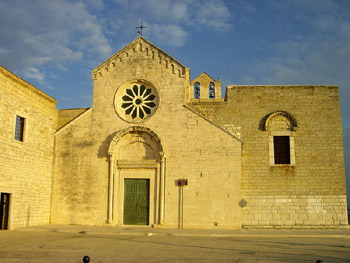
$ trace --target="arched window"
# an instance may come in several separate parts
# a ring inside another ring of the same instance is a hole
[[[296,132],[297,127],[297,123],[293,116],[286,112],[282,111],[278,111],[270,114],[269,115],[265,122],[265,129],[269,134],[269,152],[270,164],[271,166],[278,165],[295,165],[295,151],[294,132]]]
[[[196,99],[200,99],[200,83],[198,82],[196,82],[193,87],[194,89],[194,98]]]
[[[145,48],[146,54],[147,57],[149,55],[149,51],[147,47]]]
[[[175,69],[173,64],[171,64],[172,73],[175,74]]]
[[[215,84],[212,82],[210,82],[209,87],[209,99],[215,99]]]

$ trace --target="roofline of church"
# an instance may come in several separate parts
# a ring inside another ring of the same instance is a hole
[[[92,107],[88,108],[80,108],[82,109],[86,109],[86,110],[76,116],[61,127],[55,131],[54,135],[56,136],[58,134],[62,131],[66,129],[68,127],[74,122],[79,119],[87,113],[91,111],[92,109]]]
[[[53,104],[57,104],[57,100],[55,99],[51,96],[41,90],[23,79],[9,70],[4,67],[0,65],[0,69],[4,74],[8,76],[12,79],[16,81],[25,86],[37,94],[41,96],[49,101],[55,103]]]
[[[180,66],[186,68],[186,66],[184,65],[176,59],[160,48],[148,40],[141,36],[139,36],[134,40],[119,51],[110,57],[92,70],[92,74],[94,75],[94,73],[102,68],[107,64],[108,64],[117,57],[121,54],[123,53],[138,41],[141,40],[142,40],[165,55],[165,56],[169,57],[172,61],[176,63]]]
[[[299,85],[226,85],[226,88],[243,87],[243,88],[246,87],[248,88],[253,87],[287,87],[285,88],[291,87],[295,88],[299,87],[302,88],[309,87],[307,88],[316,87],[322,87],[335,88],[339,88],[339,86],[337,85],[327,85],[313,84],[301,85],[297,84]]]
[[[69,108],[59,109],[59,111],[68,110],[80,110],[84,109],[87,110],[91,108],[92,107],[82,107],[78,108]]]
[[[200,117],[211,124],[217,128],[221,130],[238,141],[241,143],[243,143],[243,140],[239,138],[235,135],[229,132],[223,128],[219,125],[214,122],[203,115],[199,112],[192,108],[187,105],[183,105],[183,107]]]
[[[208,73],[204,72],[202,72],[198,77],[202,75],[203,74],[207,75],[208,77],[214,81],[217,81],[215,79],[211,77]]]

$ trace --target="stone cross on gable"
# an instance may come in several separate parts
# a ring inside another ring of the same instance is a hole
[[[139,27],[135,27],[141,29],[137,31],[138,35],[139,33],[142,38],[143,29],[148,27],[144,26],[143,27],[143,23],[141,20],[141,25]]]

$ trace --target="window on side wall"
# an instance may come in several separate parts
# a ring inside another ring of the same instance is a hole
[[[282,111],[270,113],[265,121],[265,130],[269,136],[269,162],[271,166],[278,165],[289,165],[293,166],[296,164],[295,155],[295,137],[297,130],[297,124],[296,119],[289,113]]]
[[[274,164],[290,164],[290,137],[288,136],[273,136],[274,154]]]
[[[17,115],[16,118],[15,135],[15,140],[24,142],[24,130],[25,122],[25,118],[22,117]]]

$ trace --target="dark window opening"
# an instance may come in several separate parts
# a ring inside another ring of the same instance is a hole
[[[10,202],[10,194],[6,193],[1,193],[0,198],[0,229],[8,229],[9,210]]]
[[[274,136],[274,158],[275,164],[290,164],[290,143],[289,136]]]
[[[16,116],[16,120],[15,135],[15,140],[22,141],[23,141],[24,137],[24,125],[25,119],[19,116]]]
[[[196,82],[193,87],[194,87],[194,98],[196,99],[200,99],[200,83]]]
[[[211,82],[209,85],[209,99],[215,99],[215,87],[214,83]]]

